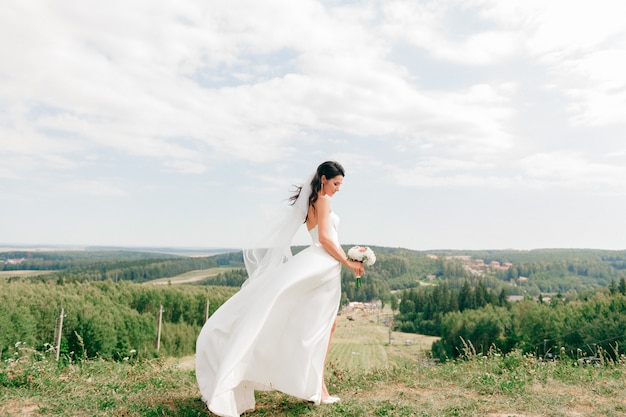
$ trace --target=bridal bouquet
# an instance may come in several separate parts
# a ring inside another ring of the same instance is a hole
[[[376,257],[373,251],[369,247],[361,246],[354,246],[348,250],[347,256],[349,260],[353,261],[357,261],[363,263],[364,265],[371,266],[376,262]],[[356,288],[360,287],[362,283],[361,277],[359,275],[356,279]]]

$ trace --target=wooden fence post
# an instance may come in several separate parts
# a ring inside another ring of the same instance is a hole
[[[160,348],[161,334],[162,323],[163,307],[161,304],[160,307],[158,318],[158,324],[157,343],[157,348],[156,346],[157,352],[158,352]]]
[[[60,356],[60,346],[62,333],[64,313],[64,308],[62,307],[60,311],[60,314],[57,320],[55,332],[55,339],[54,343],[55,349],[56,360],[58,363]]]
[[[205,312],[205,322],[208,321],[209,316],[209,312],[210,300],[207,299],[206,307]]]

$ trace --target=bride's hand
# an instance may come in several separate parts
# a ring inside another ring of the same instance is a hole
[[[349,265],[349,268],[354,272],[357,277],[362,276],[364,273],[364,268],[363,263],[356,261],[348,261]]]

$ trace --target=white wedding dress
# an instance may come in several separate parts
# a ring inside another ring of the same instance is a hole
[[[341,295],[340,271],[342,265],[327,253],[319,243],[318,229],[316,225],[310,232],[312,244],[276,268],[246,282],[240,291],[223,304],[203,326],[196,345],[196,375],[203,401],[213,413],[222,416],[237,417],[242,413],[255,408],[254,390],[277,390],[293,396],[319,404],[324,371],[324,362],[332,326],[337,314]],[[331,238],[339,245],[337,230],[339,219],[332,211],[329,218]]]

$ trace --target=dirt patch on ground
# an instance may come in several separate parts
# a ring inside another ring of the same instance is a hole
[[[14,400],[9,400],[7,403],[0,405],[0,415],[6,415],[18,417],[39,416],[39,407],[27,401],[23,402]]]
[[[180,358],[177,361],[176,366],[178,369],[187,370],[192,371],[190,370],[195,370],[195,356],[190,356],[186,357]]]
[[[524,414],[506,413],[500,413],[498,414],[488,414],[487,417],[531,417],[531,416]]]

